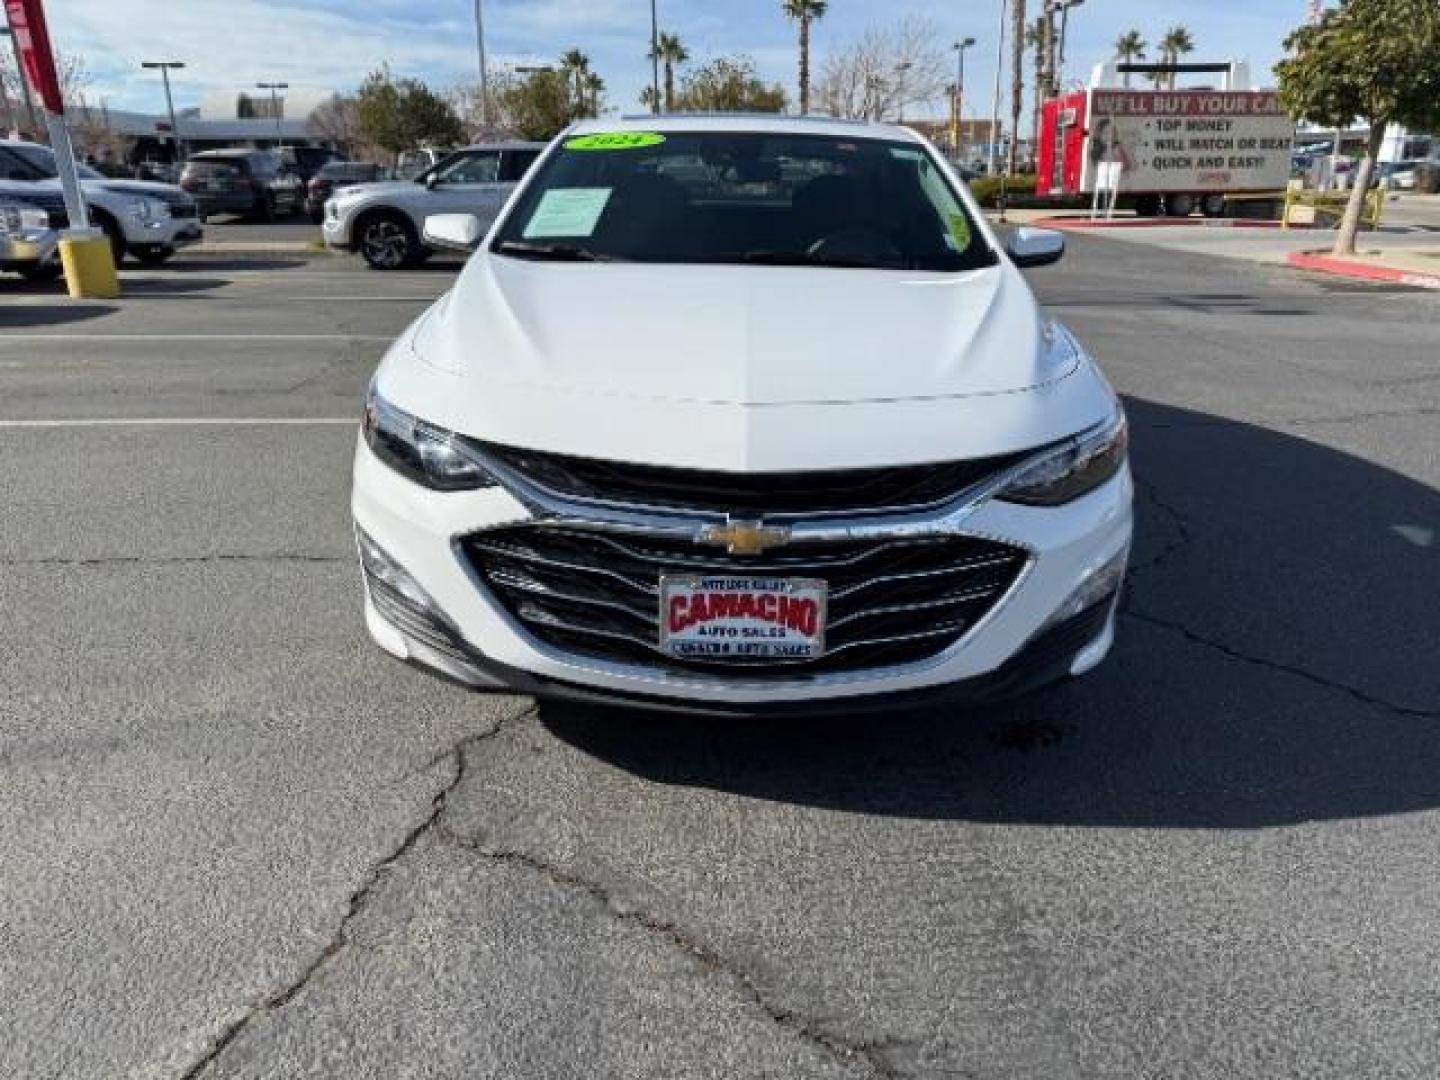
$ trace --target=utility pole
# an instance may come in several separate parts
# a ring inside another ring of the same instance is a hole
[[[277,146],[283,148],[284,144],[283,137],[281,104],[278,91],[288,89],[289,84],[285,82],[270,83],[266,82],[260,82],[256,84],[256,88],[270,91],[273,112],[276,126]]]
[[[954,121],[952,129],[952,144],[957,162],[960,157],[961,145],[962,111],[964,91],[964,69],[965,51],[976,44],[976,38],[967,37],[954,43],[953,47],[957,53],[957,77],[954,96]]]
[[[1008,0],[1001,0],[1000,6],[999,29],[997,37],[995,79],[991,123],[989,134],[989,148],[987,168],[987,174],[993,176],[997,170],[997,144],[999,140],[1000,104],[1003,69]]]
[[[653,114],[659,114],[661,109],[659,65],[659,54],[658,7],[657,0],[651,0],[650,6],[651,12],[651,48],[650,53],[652,61],[652,110]]]
[[[26,112],[30,137],[40,139],[40,125],[22,61],[19,44],[15,39],[13,32],[7,24],[0,32],[10,37],[17,75]]]
[[[162,75],[170,127],[170,135],[176,163],[182,156],[182,145],[173,104],[172,92],[168,73],[170,69],[182,69],[186,66],[184,62],[172,61],[162,61],[158,62],[141,62],[142,69],[159,69]]]
[[[483,0],[475,0],[475,12],[479,83],[479,118],[482,131],[482,136],[488,134],[490,120],[488,84],[488,68],[485,43],[484,26]]]

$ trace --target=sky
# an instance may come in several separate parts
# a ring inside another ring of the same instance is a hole
[[[157,113],[165,107],[156,73],[139,71],[140,60],[179,59],[189,66],[174,81],[177,107],[199,104],[205,91],[234,91],[264,80],[348,91],[381,62],[442,88],[476,77],[474,0],[45,0],[52,38],[59,50],[83,55],[94,77],[90,101],[106,100],[110,107]],[[622,112],[639,111],[637,95],[648,80],[649,0],[484,0],[489,61],[494,65],[546,63],[570,47],[582,48],[609,86],[608,103]],[[1152,42],[1177,21],[1189,27],[1198,45],[1193,60],[1249,59],[1260,78],[1280,56],[1283,37],[1305,17],[1305,0],[1088,0],[1071,12],[1066,80],[1082,78],[1095,63],[1108,58],[1114,38],[1133,26]],[[813,30],[814,63],[860,36],[869,27],[886,25],[909,13],[935,22],[947,44],[964,36],[978,39],[966,58],[967,115],[989,115],[1001,0],[830,0],[830,12]],[[750,54],[766,77],[782,82],[795,97],[795,29],[782,14],[780,0],[659,0],[661,29],[678,33],[696,60],[740,52]]]

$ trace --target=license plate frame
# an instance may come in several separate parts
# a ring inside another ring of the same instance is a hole
[[[659,643],[661,652],[672,659],[726,663],[796,663],[817,660],[825,655],[828,614],[828,583],[820,579],[762,575],[726,574],[665,574],[659,580]]]

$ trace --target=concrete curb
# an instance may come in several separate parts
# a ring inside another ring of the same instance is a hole
[[[289,254],[319,257],[336,254],[328,248],[314,246],[306,241],[221,241],[217,242],[205,242],[182,249],[184,255]]]
[[[1319,252],[1291,252],[1287,257],[1287,264],[1297,269],[1322,273],[1354,279],[1400,284],[1440,291],[1440,273],[1431,274],[1394,267],[1365,264],[1335,257]]]
[[[1036,219],[1028,223],[1038,227],[1061,230],[1091,230],[1177,227],[1219,229],[1280,229],[1280,222],[1257,219],[1160,218],[1097,220],[1083,218],[1049,217]],[[1314,226],[1294,224],[1291,229],[1308,229]]]

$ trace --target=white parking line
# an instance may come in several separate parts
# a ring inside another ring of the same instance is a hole
[[[300,418],[73,418],[51,419],[0,419],[0,429],[139,427],[184,427],[207,426],[261,427],[270,426],[342,426],[359,427],[359,415],[348,417]]]

